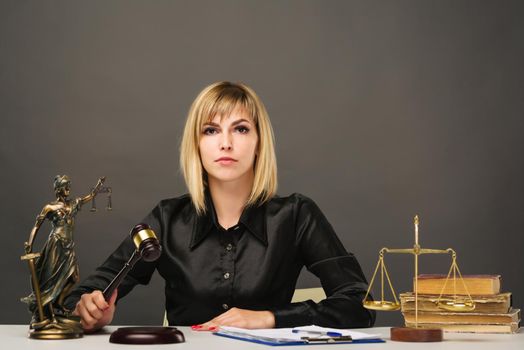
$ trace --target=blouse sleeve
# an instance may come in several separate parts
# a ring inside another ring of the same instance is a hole
[[[357,260],[353,254],[347,252],[338,238],[332,227],[318,207],[312,200],[301,195],[295,213],[297,242],[302,258],[307,269],[319,278],[327,298],[317,303],[311,300],[295,303],[291,303],[283,307],[273,310],[277,327],[286,327],[315,324],[321,326],[339,328],[372,327],[375,320],[375,312],[364,308],[362,302],[367,290],[367,281]]]
[[[95,290],[104,290],[123,267],[135,250],[135,246],[130,236],[128,235],[116,250],[108,257],[104,263],[95,270],[95,272],[82,281],[69,295],[64,302],[64,306],[70,310],[74,309],[82,294],[89,293]],[[146,262],[140,259],[129,272],[118,288],[118,300],[126,295],[138,284],[144,285],[148,284],[156,267],[157,262]],[[161,241],[161,211],[158,205],[142,222],[149,225]]]

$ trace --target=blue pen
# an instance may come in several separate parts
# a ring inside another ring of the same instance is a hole
[[[295,333],[303,333],[317,335],[322,335],[332,337],[341,337],[342,335],[341,333],[328,331],[327,332],[321,331],[307,330],[293,329],[292,332]]]

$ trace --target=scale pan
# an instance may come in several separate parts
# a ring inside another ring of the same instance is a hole
[[[363,306],[368,309],[382,311],[392,311],[399,310],[401,305],[397,302],[383,301],[363,301]]]
[[[469,300],[450,300],[448,301],[442,301],[437,303],[437,306],[441,309],[448,311],[457,312],[466,312],[471,311],[475,309],[475,304],[473,301]]]

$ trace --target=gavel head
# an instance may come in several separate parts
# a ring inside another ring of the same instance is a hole
[[[140,223],[133,227],[130,233],[131,238],[132,238],[135,245],[143,260],[147,262],[151,262],[156,260],[160,257],[162,249],[158,240],[153,230],[146,224]]]

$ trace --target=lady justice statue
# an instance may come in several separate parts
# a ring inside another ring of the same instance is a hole
[[[90,193],[85,196],[69,200],[71,181],[67,175],[57,175],[54,180],[54,188],[56,200],[44,206],[41,212],[37,217],[35,224],[31,231],[28,241],[24,243],[25,253],[20,259],[27,260],[30,268],[33,293],[21,300],[27,303],[33,315],[30,326],[31,330],[29,334],[31,338],[42,339],[62,339],[82,337],[83,333],[82,328],[77,318],[71,315],[69,311],[63,305],[64,299],[79,280],[79,274],[77,261],[74,250],[73,232],[74,228],[74,219],[83,204],[93,200],[98,193],[108,193],[110,201],[111,187],[102,187],[106,177],[101,177]],[[50,220],[52,228],[48,238],[40,253],[32,253],[34,240],[41,226],[46,219]],[[110,204],[107,209],[111,209]]]

